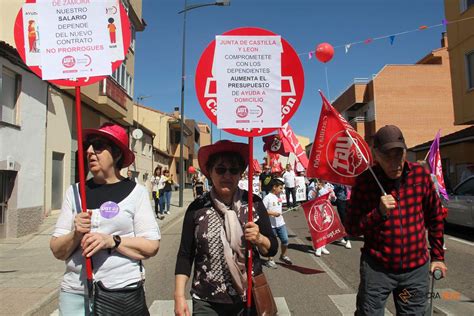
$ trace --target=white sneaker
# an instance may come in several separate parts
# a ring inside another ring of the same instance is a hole
[[[343,245],[346,245],[346,240],[344,239],[340,239],[338,242]]]
[[[352,248],[351,243],[348,239],[347,242],[345,244],[345,248],[347,249],[351,249]]]
[[[315,254],[317,257],[321,257],[321,248],[317,248],[319,249],[316,249]]]
[[[327,247],[322,247],[321,250],[323,254],[328,255],[331,253],[325,248]]]
[[[268,260],[266,264],[268,268],[269,267],[275,269],[277,269],[277,266],[275,262],[273,261],[275,260]]]

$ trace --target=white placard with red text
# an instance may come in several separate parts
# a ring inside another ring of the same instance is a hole
[[[38,0],[36,4],[39,16],[39,35],[41,39],[42,80],[66,79],[96,76],[111,75],[112,71],[109,45],[112,39],[108,18],[104,13],[112,1],[78,1],[76,5],[74,1],[68,2],[56,0]]]
[[[222,35],[216,37],[216,43],[212,73],[217,83],[217,124],[218,128],[277,128],[281,126],[281,63],[282,45],[280,36],[234,36]]]

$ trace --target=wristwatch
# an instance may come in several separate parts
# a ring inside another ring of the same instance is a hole
[[[115,243],[114,247],[113,248],[114,250],[118,248],[121,242],[121,237],[118,235],[114,235],[112,236]]]

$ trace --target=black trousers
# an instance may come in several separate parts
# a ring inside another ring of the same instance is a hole
[[[152,195],[154,202],[155,213],[158,217],[160,207],[159,198],[159,192],[155,191],[152,191]]]
[[[291,193],[292,199],[292,206],[295,207],[296,207],[296,187],[290,188],[285,187],[285,192],[286,196],[287,206],[290,207],[290,201],[289,199]]]

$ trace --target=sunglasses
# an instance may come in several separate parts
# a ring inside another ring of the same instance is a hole
[[[91,146],[92,146],[94,151],[97,152],[101,152],[109,147],[110,147],[110,143],[106,141],[99,139],[95,139],[91,140],[86,140],[84,143],[84,151],[88,151],[86,150]]]
[[[228,170],[232,175],[236,175],[240,173],[240,169],[236,167],[227,168],[225,167],[215,167],[214,169],[217,174],[220,175],[224,175]]]

